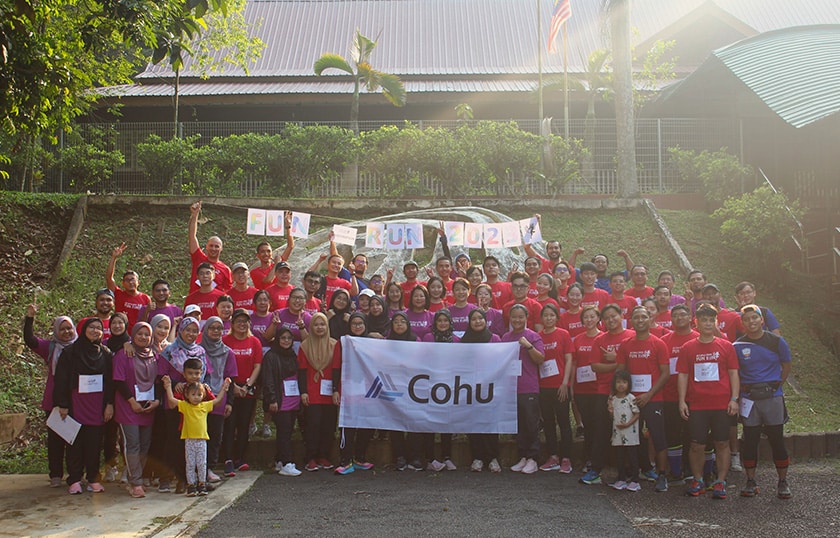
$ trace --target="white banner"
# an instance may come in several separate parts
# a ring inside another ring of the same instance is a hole
[[[345,427],[432,433],[500,433],[513,434],[517,432],[517,370],[511,366],[519,361],[519,343],[468,344],[406,342],[344,336],[341,340],[342,350],[342,380],[339,425]]]

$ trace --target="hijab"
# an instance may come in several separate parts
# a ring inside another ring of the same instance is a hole
[[[120,335],[111,334],[106,344],[112,353],[116,353],[121,349],[123,349],[124,344],[130,341],[130,337],[128,331],[128,327],[129,325],[127,315],[121,312],[117,312],[112,315],[110,319],[112,320],[116,317],[122,318],[126,330]]]
[[[471,324],[468,323],[468,326],[461,340],[462,343],[486,343],[490,342],[492,338],[492,334],[486,324],[483,330],[479,332],[472,329]],[[486,314],[480,309],[476,309],[471,311],[468,317],[469,322],[471,322],[474,316],[481,316],[486,321]]]
[[[324,371],[333,361],[333,355],[337,341],[330,337],[330,333],[328,321],[325,314],[318,312],[310,319],[309,335],[302,343],[300,347],[304,352],[307,358],[309,364],[316,372],[314,379],[316,382],[325,377]],[[323,336],[318,336],[314,334],[312,328],[316,320],[321,319],[327,323],[326,332]]]
[[[71,318],[67,316],[60,316],[55,318],[52,328],[52,334],[49,345],[49,367],[54,376],[59,358],[63,350],[72,344],[77,340],[77,336],[75,332],[75,326]],[[63,341],[59,339],[60,330],[61,326],[64,322],[68,322],[74,329],[72,337],[69,340]]]
[[[407,316],[404,312],[400,311],[395,313],[391,321],[391,323],[388,338],[390,340],[405,341],[409,341],[413,342],[417,341],[417,337],[412,331],[410,322]],[[393,329],[393,321],[400,317],[403,318],[406,323],[407,327],[406,331],[401,335],[396,333]]]
[[[442,309],[435,313],[434,320],[432,326],[432,332],[435,342],[448,342],[450,343],[454,341],[453,336],[452,321],[451,312],[447,309]],[[449,327],[447,331],[442,332],[437,329],[437,321],[440,316],[445,316],[449,321]]]
[[[231,349],[222,341],[221,337],[213,341],[207,333],[211,325],[217,323],[224,329],[224,322],[219,316],[211,316],[206,322],[202,331],[201,343],[199,345],[206,351],[207,359],[207,368],[209,376],[209,384],[213,392],[217,393],[221,390],[224,379],[224,369]]]
[[[376,295],[370,298],[371,302],[375,301],[382,305],[382,313],[376,317],[368,313],[367,320],[367,328],[369,332],[375,332],[380,334],[386,336],[390,328],[390,320],[388,316],[388,308],[385,300],[382,296]]]
[[[350,311],[352,304],[349,293],[343,289],[338,289],[333,294],[330,302],[329,309],[332,309],[336,313],[333,317],[329,319],[329,327],[331,337],[337,340],[342,336],[348,334],[349,330],[349,323],[344,320],[344,315],[351,312]],[[337,309],[334,305],[337,297],[340,294],[346,295],[347,303],[345,308],[341,309]]]
[[[367,324],[367,317],[364,313],[360,312],[356,312],[350,315],[348,322],[348,326],[351,324],[353,320],[357,318],[361,319],[365,323],[364,327],[365,327],[364,331],[362,335],[352,335],[349,331],[347,336],[367,337],[369,332]]]
[[[184,317],[178,325],[177,335],[174,342],[168,345],[161,354],[177,372],[183,373],[183,366],[186,361],[193,358],[199,359],[206,368],[206,353],[204,348],[194,342],[189,344],[182,339],[181,332],[191,324],[200,325],[198,321],[191,317]]]
[[[292,345],[287,348],[279,346],[279,337],[284,334],[288,333],[292,337],[294,336],[291,330],[286,327],[281,327],[276,333],[269,352],[277,355],[279,359],[280,375],[282,380],[295,375],[298,371],[298,365],[297,356]]]
[[[155,348],[155,337],[154,333],[156,328],[162,321],[166,321],[168,325],[167,332],[168,334],[170,330],[172,322],[168,316],[164,314],[158,314],[151,318],[150,324],[153,330],[152,337],[152,344]],[[170,343],[166,340],[161,341],[157,345],[164,344],[162,347],[164,347]]]
[[[98,323],[102,326],[102,321],[97,318],[93,317],[86,320],[82,325],[81,334],[69,349],[74,360],[76,373],[84,375],[101,374],[105,372],[108,368],[108,363],[111,358],[111,354],[107,347],[101,344],[101,338],[94,341],[88,339],[86,332],[89,326],[94,323]]]
[[[132,360],[133,364],[135,379],[139,389],[144,392],[151,389],[157,376],[157,361],[151,346],[151,338],[153,338],[153,330],[150,324],[143,322],[138,322],[132,327],[131,336],[131,342],[135,349],[135,354]],[[149,330],[150,336],[149,344],[144,347],[137,346],[136,335],[141,328],[145,328]]]

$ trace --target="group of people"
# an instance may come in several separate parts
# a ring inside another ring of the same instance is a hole
[[[488,254],[479,266],[464,252],[452,258],[443,236],[444,255],[425,271],[429,279],[420,281],[418,263],[407,261],[398,282],[391,268],[383,275],[366,276],[367,257],[359,252],[346,265],[335,244],[303,276],[299,287],[291,283],[292,236],[279,258],[266,241],[257,246],[258,264],[236,263],[230,268],[220,260],[222,240],[212,236],[202,250],[196,237],[201,202],[191,205],[188,237],[192,264],[190,291],[182,308],[170,303],[170,284],[161,278],[153,283],[151,297],[139,291],[139,275],[129,269],[118,286],[113,277],[125,243],[114,249],[106,271],[106,287],[96,292],[96,313],[74,325],[69,316],[55,318],[49,339],[34,335],[35,304],[26,310],[24,342],[47,361],[47,380],[42,407],[78,421],[82,425],[72,445],[49,429],[48,452],[51,487],[61,486],[66,456],[68,492],[103,491],[100,474],[101,446],[107,463],[106,478],[115,479],[117,454],[122,453],[129,493],[140,498],[155,481],[159,491],[193,494],[204,495],[222,478],[212,470],[221,463],[225,477],[250,468],[245,457],[261,399],[265,419],[276,427],[276,470],[283,476],[300,476],[292,451],[291,436],[297,421],[305,440],[305,471],[332,469],[340,475],[372,468],[365,451],[375,431],[342,427],[338,466],[331,462],[341,395],[341,336],[452,343],[455,361],[458,343],[518,342],[521,370],[517,384],[518,460],[509,470],[529,474],[539,470],[571,473],[572,414],[584,437],[586,459],[581,484],[599,484],[613,448],[617,472],[612,488],[638,492],[642,478],[655,482],[655,492],[667,491],[669,481],[685,481],[687,494],[697,496],[710,490],[714,499],[726,498],[729,468],[745,471],[744,497],[760,491],[754,476],[761,433],[769,439],[778,476],[777,496],[790,498],[782,427],[787,419],[782,387],[790,371],[790,352],[771,310],[755,305],[756,287],[747,281],[735,287],[736,310],[726,309],[719,289],[700,271],[691,271],[684,296],[674,293],[675,274],[662,270],[654,287],[648,286],[648,269],[620,250],[626,268],[610,273],[608,256],[599,254],[577,265],[582,248],[565,261],[559,241],[546,242],[544,258],[528,244],[522,272],[512,268],[505,277],[499,260]],[[434,434],[390,431],[377,434],[390,440],[396,470],[454,470],[451,434],[441,434],[438,455]],[[498,434],[469,434],[473,471],[501,472]],[[547,456],[540,466],[540,430],[544,432]],[[744,433],[738,449],[738,416]]]

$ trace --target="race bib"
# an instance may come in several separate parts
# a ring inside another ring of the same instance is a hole
[[[745,418],[748,418],[754,405],[754,401],[746,398],[742,397],[740,401],[739,410],[740,415]]]
[[[511,362],[510,366],[512,375],[518,377],[522,375],[522,364],[521,360],[515,360]]]
[[[643,393],[651,391],[652,386],[652,376],[649,374],[643,374],[641,375],[631,375],[631,386],[632,384],[631,392],[639,392]]]
[[[677,368],[678,357],[672,357],[669,359],[670,367],[670,374],[673,375],[678,375]]]
[[[559,369],[556,360],[552,359],[550,360],[546,360],[540,365],[539,369],[540,377],[542,378],[546,378],[554,376],[559,375]]]
[[[596,381],[597,377],[595,372],[592,369],[591,365],[587,365],[576,368],[576,382],[581,383],[591,382]]]
[[[103,392],[103,374],[97,374],[95,375],[79,375],[79,384],[78,391],[80,394],[95,393]]]
[[[323,396],[333,396],[333,380],[322,379],[320,383],[320,394]]]
[[[695,363],[694,368],[694,382],[714,382],[719,381],[719,371],[718,364],[714,362],[710,362],[706,363]]]
[[[299,380],[293,379],[291,380],[283,380],[284,394],[286,396],[300,396],[298,381]]]
[[[136,383],[135,385],[135,400],[138,402],[145,402],[154,400],[154,385],[148,391],[142,391]]]

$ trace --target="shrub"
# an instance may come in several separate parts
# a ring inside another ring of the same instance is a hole
[[[116,149],[112,149],[116,133],[113,128],[105,128],[89,127],[85,132],[85,139],[77,130],[68,134],[68,145],[59,151],[59,163],[70,180],[70,185],[74,192],[80,192],[86,189],[96,188],[98,184],[100,189],[104,188],[103,183],[111,178],[115,169],[124,164],[125,160],[123,153]]]
[[[184,138],[174,138],[165,140],[156,135],[150,135],[145,142],[137,144],[136,149],[138,163],[144,170],[146,178],[152,183],[154,189],[160,192],[173,193],[181,189],[182,185],[192,184],[197,181],[197,172],[205,169],[202,160],[202,151],[194,145],[201,138],[198,134]]]
[[[741,195],[746,187],[750,185],[754,177],[753,169],[748,165],[741,164],[737,156],[727,152],[725,147],[715,153],[705,150],[700,153],[688,150],[682,150],[678,147],[667,148],[671,162],[676,168],[678,173],[683,180],[690,183],[699,183],[703,185],[707,202],[718,205],[730,198]]]

